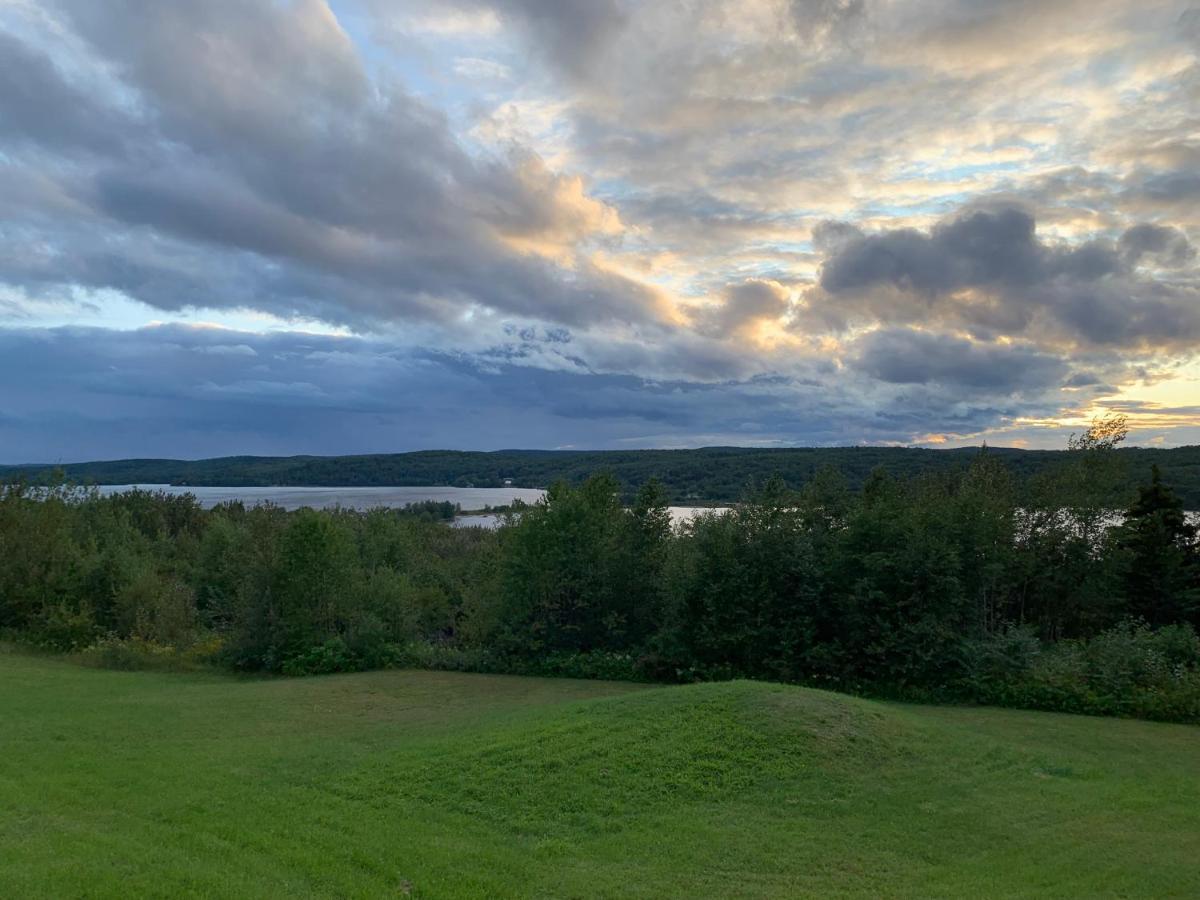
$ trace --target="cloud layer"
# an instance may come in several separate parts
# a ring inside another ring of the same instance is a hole
[[[412,0],[212,0],[184,3],[55,1],[0,5],[0,380],[9,402],[0,421],[0,460],[140,454],[147,422],[159,423],[158,453],[348,451],[440,446],[644,446],[716,443],[1057,442],[1062,429],[1102,408],[1131,410],[1139,439],[1179,444],[1196,436],[1181,396],[1200,383],[1199,143],[1200,11],[1186,3],[819,0],[708,0],[666,5],[617,0],[453,0],[432,6]]]

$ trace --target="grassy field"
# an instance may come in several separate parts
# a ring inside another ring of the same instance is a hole
[[[805,689],[750,683],[644,688],[620,684],[420,672],[389,672],[295,680],[242,680],[218,676],[112,672],[82,668],[60,660],[0,651],[0,897],[132,896],[700,897],[881,896],[1200,896],[1200,728],[1035,713],[880,704]]]

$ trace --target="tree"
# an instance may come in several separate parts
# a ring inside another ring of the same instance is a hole
[[[267,603],[267,616],[263,636],[268,638],[268,654],[264,659],[267,668],[273,668],[291,656],[312,649],[332,637],[343,635],[347,622],[347,605],[353,596],[356,561],[353,544],[341,523],[331,514],[304,508],[293,515],[280,537],[278,557]]]
[[[630,632],[649,577],[638,564],[634,543],[634,518],[621,506],[617,481],[609,474],[593,476],[577,489],[561,481],[550,488],[544,500],[524,511],[511,529],[506,529],[501,577],[502,630],[511,649],[521,653],[542,651],[582,651],[627,649],[635,636]]]
[[[657,478],[651,478],[637,492],[630,510],[631,522],[630,548],[633,569],[638,573],[638,582],[631,586],[637,596],[630,609],[629,636],[633,643],[642,645],[656,627],[661,617],[665,600],[663,594],[663,574],[673,529],[666,491]]]
[[[1077,436],[1074,432],[1068,439],[1068,450],[1079,452],[1111,450],[1124,441],[1128,434],[1127,417],[1122,414],[1108,414],[1108,415],[1094,418],[1088,428]]]
[[[1120,618],[1118,574],[1113,563],[1111,524],[1114,512],[1124,504],[1125,464],[1116,449],[1128,433],[1124,415],[1098,417],[1082,435],[1070,435],[1066,462],[1045,475],[1033,479],[1018,524],[1018,565],[1019,581],[1013,618],[1016,624],[1033,624],[1043,639],[1052,640],[1096,634]]]
[[[950,676],[962,637],[977,631],[980,618],[963,580],[952,484],[934,475],[902,484],[881,470],[873,473],[848,518],[838,554],[833,603],[843,677],[898,686],[935,683]]]
[[[676,541],[667,575],[670,602],[660,643],[677,654],[679,664],[696,666],[709,674],[727,672],[777,679],[794,679],[810,673],[819,617],[821,581],[811,538],[795,499],[780,479],[770,478],[762,489],[724,515],[708,513],[693,520]]]
[[[951,536],[957,547],[964,590],[972,605],[971,629],[978,635],[1003,628],[1012,614],[1008,602],[1012,594],[1016,537],[1016,504],[1010,472],[985,447],[956,485],[953,498],[949,505],[953,521]]]
[[[1196,541],[1198,529],[1187,521],[1182,502],[1162,480],[1158,465],[1153,465],[1150,484],[1139,487],[1137,500],[1127,510],[1118,537],[1118,545],[1126,554],[1124,577],[1125,596],[1129,612],[1156,626],[1186,621],[1197,622],[1197,613],[1200,608],[1200,563]]]

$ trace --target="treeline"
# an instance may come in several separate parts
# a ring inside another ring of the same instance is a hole
[[[959,700],[1200,722],[1200,547],[1179,499],[1155,472],[1116,522],[1110,506],[1125,478],[1114,432],[1100,429],[1075,442],[1062,465],[1019,492],[1013,475],[994,453],[979,453],[964,470],[901,479],[877,470],[857,492],[836,470],[822,470],[796,492],[779,479],[768,480],[725,515],[708,515],[673,529],[662,485],[649,481],[627,505],[613,476],[595,475],[579,486],[556,484],[542,503],[514,511],[502,529],[452,528],[417,511],[295,511],[228,504],[204,511],[191,498],[141,492],[105,497],[69,486],[39,491],[13,484],[0,495],[0,627],[9,638],[72,652],[109,666],[213,662],[240,670],[300,674],[405,666],[673,681],[749,676],[915,699]]]
[[[331,457],[234,457],[193,461],[167,460],[128,460],[74,464],[62,467],[67,477],[78,483],[119,484],[175,484],[217,486],[420,486],[501,487],[508,479],[517,487],[540,488],[561,480],[577,487],[598,470],[612,473],[626,502],[642,483],[657,478],[672,504],[735,502],[741,498],[747,484],[778,476],[790,489],[799,490],[824,468],[838,468],[852,490],[860,490],[874,471],[882,468],[900,480],[967,467],[979,448],[948,450],[876,447],[835,448],[708,448],[689,450],[590,451],[506,451],[488,452],[431,451],[397,454]],[[1147,481],[1155,464],[1189,509],[1200,509],[1200,446],[1169,449],[1123,448],[1117,451],[1125,463],[1124,491],[1131,497],[1137,484]],[[1025,490],[1032,480],[1062,464],[1064,451],[1030,451],[999,447],[988,452],[1004,462],[1015,478],[1019,492]],[[52,466],[0,466],[0,478],[53,479],[57,470]]]

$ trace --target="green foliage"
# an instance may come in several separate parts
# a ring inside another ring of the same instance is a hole
[[[750,677],[906,697],[927,696],[1191,720],[1200,661],[1183,652],[1166,669],[1151,663],[1197,614],[1200,579],[1195,532],[1156,469],[1117,528],[1110,505],[1118,484],[1120,422],[1106,422],[1074,440],[1062,466],[1039,479],[1033,494],[1024,494],[1001,453],[979,452],[965,468],[904,479],[877,468],[858,489],[833,469],[817,470],[798,492],[781,477],[764,479],[726,514],[711,513],[673,529],[663,485],[651,479],[625,504],[620,482],[609,473],[555,485],[538,505],[513,507],[499,530],[450,528],[431,510],[298,510],[234,503],[203,511],[193,498],[138,491],[107,498],[76,488],[9,486],[0,493],[0,630],[28,644],[83,654],[97,665],[132,668],[214,658],[231,668],[299,675],[406,666],[577,677],[688,682]]]
[[[625,649],[643,643],[657,618],[659,573],[670,533],[663,495],[652,486],[640,494],[632,512],[622,507],[614,478],[599,474],[577,489],[561,482],[551,487],[544,501],[522,513],[514,525],[502,532],[504,543],[499,575],[501,614],[496,637],[503,648],[553,652],[587,652],[599,649]]]
[[[89,630],[78,621],[92,614],[78,603],[74,590],[89,549],[75,539],[76,511],[85,500],[94,503],[96,498],[63,485],[35,491],[20,483],[0,487],[0,629],[37,632],[49,642],[72,641],[82,632]],[[70,643],[59,645],[69,649]]]
[[[1140,487],[1138,498],[1126,513],[1124,523],[1117,535],[1117,545],[1125,553],[1123,579],[1130,612],[1154,624],[1190,621],[1200,626],[1200,546],[1197,542],[1197,528],[1186,520],[1182,502],[1162,481],[1159,469],[1154,466],[1150,485]]]
[[[1188,623],[1153,629],[1144,622],[1131,622],[1111,628],[1089,639],[1066,640],[1047,646],[1038,646],[1019,633],[999,636],[976,648],[981,658],[974,663],[974,680],[968,695],[975,700],[1006,705],[1101,715],[1112,715],[1200,723],[1200,639]]]
[[[221,638],[212,636],[184,647],[138,636],[123,637],[112,633],[100,637],[78,650],[74,657],[86,666],[124,671],[198,671],[214,667],[219,662],[221,651]]]
[[[708,514],[694,521],[674,549],[668,592],[671,600],[665,649],[683,653],[678,666],[682,671],[724,670],[784,680],[797,678],[804,655],[813,649],[821,623],[821,585],[812,542],[792,499],[777,480],[727,515]]]
[[[308,648],[287,657],[282,664],[282,674],[293,676],[329,674],[343,672],[361,671],[370,667],[360,656],[352,651],[343,638],[334,636],[318,646]]]

